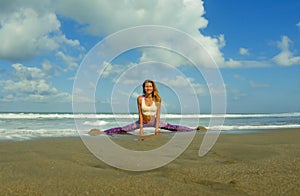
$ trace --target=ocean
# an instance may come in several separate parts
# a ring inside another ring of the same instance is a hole
[[[91,128],[96,128],[104,130],[109,128],[134,122],[138,119],[138,114],[83,114],[61,113],[0,113],[0,141],[21,141],[41,138],[58,137],[78,137],[83,134],[86,134]],[[205,126],[210,130],[222,129],[221,134],[240,134],[252,132],[267,131],[278,129],[293,128],[300,128],[300,112],[295,113],[284,113],[262,114],[224,114],[225,120],[223,125],[217,127],[215,126],[209,127],[210,118],[221,118],[217,115],[203,114],[162,114],[161,119],[173,124],[179,124],[194,127],[196,124]]]

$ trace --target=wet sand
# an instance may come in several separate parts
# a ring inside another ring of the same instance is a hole
[[[204,135],[199,133],[185,152],[172,162],[160,168],[143,172],[132,172],[119,169],[109,166],[94,156],[85,146],[80,138],[54,138],[17,142],[0,142],[0,195],[300,195],[300,129],[288,129],[284,130],[277,130],[260,133],[238,134],[221,134],[213,148],[203,157],[198,156],[199,147]],[[155,148],[168,141],[170,136],[150,137],[142,142],[135,136],[125,136],[115,139],[115,142],[129,149],[149,150]]]

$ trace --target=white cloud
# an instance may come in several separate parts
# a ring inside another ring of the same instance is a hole
[[[133,97],[137,96],[136,90],[140,91],[140,87],[143,82],[147,79],[153,80],[158,84],[162,85],[170,89],[174,92],[180,97],[186,98],[186,100],[198,95],[202,96],[207,94],[207,86],[198,82],[193,78],[184,76],[186,75],[178,69],[168,65],[151,62],[143,64],[127,65],[127,69],[124,70],[121,75],[116,76],[117,80],[114,80],[113,92],[113,96],[121,102],[122,99],[124,99],[124,95]]]
[[[237,61],[231,58],[227,61],[225,62],[224,62],[221,64],[219,64],[219,67],[228,67],[232,68],[241,67],[245,64],[241,61]]]
[[[143,48],[142,51],[142,55],[140,59],[140,63],[148,62],[149,61],[153,61],[157,62],[166,63],[172,66],[178,67],[182,65],[188,64],[187,60],[183,57],[171,51],[161,48]]]
[[[247,95],[246,93],[240,91],[240,90],[228,87],[227,90],[229,96],[235,101],[237,101],[243,98],[244,97],[248,96]]]
[[[15,77],[16,75],[18,79],[23,80],[31,80],[42,79],[46,77],[46,75],[41,69],[34,67],[26,67],[21,64],[13,64],[12,66],[15,70]]]
[[[65,71],[69,70],[73,70],[77,68],[79,66],[77,62],[79,60],[74,57],[67,55],[60,51],[55,54],[60,57],[61,57],[61,58],[67,65],[67,67]]]
[[[56,41],[59,43],[64,43],[72,47],[78,47],[80,46],[80,42],[77,40],[67,39],[65,35],[59,35],[55,37]],[[80,49],[83,49],[81,46]]]
[[[61,23],[57,17],[57,13],[63,17],[72,19],[82,25],[81,27],[88,34],[100,36],[105,36],[125,28],[133,27],[139,25],[164,25],[177,28],[185,32],[190,35],[204,47],[219,67],[239,67],[245,65],[242,63],[233,59],[225,60],[221,50],[226,44],[224,35],[210,36],[204,36],[199,30],[207,27],[208,21],[204,16],[205,12],[202,0],[153,0],[150,2],[147,0],[122,0],[118,1],[104,0],[90,0],[88,3],[81,0],[60,0],[62,1],[50,0],[41,1],[35,0],[29,0],[25,2],[21,1],[6,1],[1,8],[1,17],[0,40],[2,44],[0,46],[0,58],[11,60],[32,58],[40,54],[48,54],[52,52],[59,54],[67,64],[66,70],[73,69],[78,66],[77,62],[81,56],[75,57],[65,52],[77,48],[81,53],[84,49],[80,45],[79,41],[66,38],[66,35],[61,32]],[[165,53],[144,51],[140,62],[144,62],[149,59],[157,59],[178,66],[186,62],[178,57],[170,58],[169,54]],[[66,50],[64,46],[68,47]]]
[[[67,93],[61,92],[57,89],[49,84],[44,78],[46,78],[46,75],[42,69],[30,67],[23,66],[22,64],[13,64],[12,66],[15,71],[13,79],[5,80],[0,80],[0,85],[2,88],[1,92],[2,96],[2,101],[50,101],[56,100],[56,102],[71,102],[71,96]]]
[[[194,38],[204,47],[216,64],[220,67],[227,67],[227,63],[224,58],[223,54],[220,49],[224,47],[226,43],[225,40],[224,35],[220,35],[219,37],[215,38],[210,37],[199,34],[198,36],[194,34]]]
[[[233,77],[234,78],[241,81],[245,81],[247,79],[243,76],[238,74],[234,74]]]
[[[56,17],[56,15],[52,13],[46,13],[41,15],[34,10],[30,8],[22,8],[14,12],[5,16],[1,19],[0,40],[1,43],[0,48],[0,58],[9,59],[18,59],[29,58],[34,56],[38,54],[42,51],[49,51],[57,49],[59,45],[54,39],[49,36],[49,33],[57,33],[60,27],[60,23]]]
[[[72,100],[74,104],[87,103],[93,103],[96,101],[94,100],[88,95],[87,96],[86,90],[82,89],[78,87],[73,90],[73,98],[76,98]],[[89,84],[92,85],[94,84]]]
[[[209,91],[210,95],[220,95],[222,97],[226,95],[226,84],[222,83],[224,84],[212,83],[208,83],[208,86],[207,84]]]
[[[100,71],[102,71],[101,76],[102,77],[106,78],[112,75],[119,74],[126,70],[126,66],[117,64],[112,64],[108,62],[104,61],[106,62],[103,62],[102,67],[106,69],[102,70],[98,70],[98,66],[97,69],[100,75]]]
[[[186,87],[190,85],[190,81],[185,78],[182,76],[176,76],[176,78],[174,79],[169,79],[165,80],[165,82],[170,84],[170,86],[177,87],[181,88]]]
[[[250,54],[248,49],[244,48],[240,48],[239,51],[240,54],[243,55],[249,55]]]
[[[207,93],[207,88],[205,85],[197,83],[194,82],[196,81],[192,78],[184,77],[180,75],[178,75],[173,79],[172,79],[169,77],[165,77],[165,79],[162,79],[162,82],[166,84],[170,87],[172,88],[181,89],[182,92],[183,90],[183,94],[193,94],[195,93],[199,95],[206,95]]]
[[[88,34],[105,36],[123,29],[140,25],[163,25],[176,28],[185,32],[191,36],[205,47],[216,63],[227,67],[223,55],[220,50],[226,45],[224,35],[220,35],[215,37],[211,37],[202,35],[199,30],[207,27],[208,21],[204,16],[205,12],[202,0],[153,0],[150,2],[147,0],[122,0],[118,1],[102,0],[90,0],[89,3],[79,0],[62,0],[57,6],[56,8],[61,15],[72,19],[83,25],[84,29]],[[143,63],[148,58],[162,59],[164,57],[159,52],[155,53],[144,53],[141,59]],[[177,65],[182,61],[179,61],[175,64]]]
[[[146,0],[122,0],[118,1],[104,0],[90,0],[88,3],[81,0],[61,0],[55,6],[59,13],[65,16],[73,19],[80,23],[85,25],[85,30],[89,33],[96,35],[107,35],[122,29],[134,26],[147,24],[166,25],[182,29],[191,30],[195,32],[200,28],[206,27],[208,23],[206,19],[201,16],[205,13],[202,1],[188,0],[154,0],[150,1]]]
[[[299,21],[296,25],[296,26],[300,27],[300,23]]]
[[[46,82],[45,80],[25,80],[27,79],[23,80],[15,81],[9,80],[5,81],[5,85],[3,89],[8,92],[17,92],[18,94],[33,95],[31,94],[40,95],[49,95],[57,93],[57,89],[49,86]]]
[[[269,85],[265,83],[255,82],[256,81],[251,81],[249,82],[251,87],[254,88],[264,88],[269,87]]]
[[[1,2],[0,15],[0,59],[15,60],[32,58],[42,54],[58,54],[67,65],[63,70],[72,70],[78,66],[78,60],[83,57],[67,51],[73,51],[75,47],[81,54],[85,50],[80,45],[79,41],[75,39],[68,39],[65,34],[61,30],[61,22],[57,16],[58,14],[64,18],[68,18],[73,20],[80,24],[79,26],[88,34],[95,35],[103,37],[122,29],[132,27],[139,25],[164,25],[176,28],[185,32],[190,35],[205,48],[216,63],[220,68],[227,67],[233,68],[238,67],[268,66],[273,62],[282,65],[293,65],[299,63],[299,57],[295,57],[293,53],[288,49],[282,49],[282,52],[269,62],[249,61],[239,61],[232,58],[225,59],[221,50],[226,44],[225,36],[223,34],[214,36],[204,36],[199,30],[207,27],[208,21],[204,16],[205,12],[203,0],[151,0],[121,0],[117,1],[105,0],[90,0],[88,3],[81,0],[48,0],[40,1],[36,0],[20,1],[6,1]],[[151,59],[167,62],[177,67],[187,62],[178,57],[172,57],[166,52],[155,52],[147,50],[143,52],[140,62],[145,62]],[[240,48],[240,55],[248,55],[250,51],[246,48]],[[300,21],[297,25],[300,26]]]
[[[41,65],[44,73],[50,76],[58,76],[62,70],[63,69],[58,66],[53,64],[47,60],[43,62],[42,61]]]
[[[61,48],[72,47],[72,49],[77,48],[81,51],[82,49],[78,40],[67,39],[65,35],[60,31],[61,24],[55,12],[52,8],[50,0],[41,1],[33,0],[29,0],[25,2],[21,1],[5,1],[3,8],[1,2],[0,25],[0,58],[7,60],[14,61],[34,58],[34,57],[45,54],[49,55],[54,51],[58,50]]]
[[[288,66],[300,64],[300,56],[295,56],[293,52],[290,50],[290,46],[292,43],[292,42],[287,36],[283,36],[281,41],[278,41],[277,44],[278,48],[281,49],[281,52],[272,59],[275,63],[279,65]]]

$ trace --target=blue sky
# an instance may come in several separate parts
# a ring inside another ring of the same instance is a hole
[[[227,112],[235,113],[300,112],[300,86],[300,2],[296,0],[279,1],[263,0],[242,1],[236,0],[221,1],[213,0],[203,1],[197,0],[136,0],[128,1],[92,0],[88,1],[76,0],[30,0],[26,1],[16,0],[2,0],[0,10],[0,112],[71,112],[74,80],[84,58],[93,47],[102,40],[123,29],[144,25],[160,25],[175,28],[187,34],[203,45],[211,57],[216,63],[222,76],[227,96]],[[149,73],[158,84],[163,100],[165,113],[180,112],[182,105],[192,112],[195,105],[191,97],[198,99],[200,111],[208,114],[211,110],[211,98],[213,89],[194,68],[176,53],[157,48],[146,47],[124,52],[107,64],[107,69],[100,76],[95,93],[95,100],[84,100],[88,102],[94,102],[98,112],[109,112],[113,106],[132,112],[136,111],[135,102],[137,95],[141,93],[140,82],[148,78]],[[160,64],[149,65],[151,61],[162,62]]]

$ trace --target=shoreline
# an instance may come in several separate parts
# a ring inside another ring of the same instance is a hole
[[[212,149],[203,157],[198,157],[198,151],[204,134],[197,134],[187,149],[176,159],[170,163],[160,168],[143,172],[131,172],[112,167],[95,157],[85,146],[80,137],[56,138],[44,138],[22,141],[0,141],[0,182],[0,195],[13,194],[37,195],[42,194],[48,195],[52,194],[93,195],[97,194],[110,195],[120,194],[125,195],[155,195],[159,194],[174,195],[184,194],[195,195],[284,195],[298,195],[300,191],[300,142],[300,129],[291,129],[276,130],[242,134],[221,134]],[[117,138],[113,141],[131,149],[138,149],[143,150],[152,149],[170,139],[167,135],[149,140],[139,141],[130,136],[121,140]]]
[[[287,131],[300,130],[300,128],[275,128],[271,129],[252,129],[232,130],[224,130],[220,132],[220,135],[240,135],[257,134],[273,132],[275,132],[279,131],[279,132],[283,131]],[[55,139],[66,139],[75,138],[79,139],[82,137],[79,135],[75,135],[71,136],[47,136],[37,137],[33,137],[29,139],[0,139],[0,143],[5,142],[24,142],[40,140]],[[116,139],[124,137],[122,136],[126,136],[139,137],[137,136],[139,135],[130,133],[131,134],[125,135],[127,134],[117,134],[110,138]],[[162,132],[163,134],[161,135],[174,135],[175,132]],[[195,134],[198,134],[205,135],[206,131],[197,131],[199,132]],[[152,134],[144,135],[146,136],[150,136],[154,135],[154,133]],[[215,130],[209,130],[213,132]],[[182,132],[183,134],[185,133],[183,132]]]

